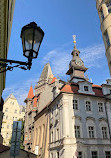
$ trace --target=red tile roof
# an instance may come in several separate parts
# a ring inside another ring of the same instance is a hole
[[[94,85],[93,83],[92,87],[103,88],[99,85]]]
[[[32,99],[34,96],[32,85],[31,84],[29,91],[27,98]]]
[[[34,98],[33,103],[33,107],[37,107],[37,99],[39,98]]]
[[[51,82],[51,84],[55,82],[56,78],[57,77],[54,77]]]
[[[1,153],[10,149],[10,147],[6,146],[5,146],[2,144],[0,144],[0,153]]]
[[[71,93],[78,94],[93,95],[94,94],[90,94],[86,93],[88,94],[84,93],[80,93],[78,92],[79,88],[80,87],[76,84],[70,85],[71,84],[68,84],[64,85],[64,86],[61,90],[61,92]],[[96,85],[92,86],[93,90],[93,92],[95,92],[94,96],[98,96],[103,97],[104,96],[102,90],[102,88],[98,85],[94,86]]]

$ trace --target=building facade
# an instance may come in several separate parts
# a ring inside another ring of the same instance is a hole
[[[0,3],[0,34],[2,38],[0,38],[0,58],[6,59],[7,57],[8,50],[10,38],[12,25],[13,16],[15,3],[15,0],[1,0]],[[2,93],[5,87],[5,79],[6,73],[0,73],[0,128],[1,130],[2,122],[3,115],[2,108],[3,104]],[[0,133],[0,143],[2,143],[2,137]]]
[[[110,76],[111,74],[111,0],[96,0],[96,6],[100,20],[101,29],[104,42],[106,51],[106,55],[107,59],[110,72]]]
[[[88,70],[84,65],[84,63],[79,56],[80,52],[76,49],[76,45],[72,53],[72,59],[69,65],[69,69],[66,74],[70,76],[70,81],[64,84],[59,93],[51,103],[49,106],[49,125],[50,129],[49,140],[49,150],[50,158],[68,158],[66,157],[75,158],[110,158],[111,156],[111,101],[111,97],[110,93],[111,87],[111,80],[107,80],[107,84],[103,84],[100,86],[89,82],[88,79],[84,77],[84,72]]]
[[[51,102],[53,99],[53,95],[52,91],[57,87],[57,89],[63,85],[60,81],[60,84],[57,79],[53,76],[51,68],[49,63],[47,63],[44,67],[37,85],[35,85],[35,95],[33,94],[33,90],[31,85],[28,95],[28,96],[25,101],[26,103],[25,125],[25,131],[24,135],[25,135],[24,141],[25,149],[34,153],[40,157],[50,158],[49,157],[49,152],[48,148],[49,140],[49,112],[48,107]],[[33,108],[35,108],[35,111],[33,111]],[[31,129],[30,127],[31,125]],[[33,129],[32,127],[33,125]],[[30,107],[32,108],[29,108]]]
[[[99,85],[95,85],[89,81],[87,76],[87,79],[84,74],[89,69],[84,66],[84,63],[80,57],[80,52],[74,44],[74,48],[71,54],[72,55],[72,59],[69,64],[69,68],[66,74],[69,75],[69,81],[65,82],[55,78],[52,74],[48,75],[51,69],[49,63],[45,65],[42,73],[38,83],[35,87],[35,94],[32,98],[37,97],[36,107],[37,111],[33,120],[34,127],[32,136],[28,134],[28,137],[25,138],[29,141],[31,138],[30,144],[30,148],[31,152],[35,153],[41,158],[94,158],[111,158],[111,81],[109,78],[106,84]],[[48,77],[52,75],[52,78]],[[27,117],[29,118],[29,114]],[[30,118],[28,122],[30,122]]]
[[[19,119],[23,119],[24,121],[25,111],[25,107],[20,105],[19,105],[17,100],[13,94],[10,95],[5,99],[3,107],[3,114],[4,112],[2,123],[2,127],[1,132],[3,139],[3,144],[5,145],[9,145],[10,139],[11,141],[12,131],[13,125],[13,121],[18,121]]]

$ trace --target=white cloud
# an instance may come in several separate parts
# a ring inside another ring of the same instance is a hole
[[[10,87],[5,88],[5,90],[3,92],[3,99],[5,100],[7,96],[11,94],[12,92],[18,101],[20,105],[25,105],[24,101],[28,94],[31,83],[34,88],[36,83],[36,81],[39,79],[35,78],[31,79],[31,78],[27,80],[23,83],[19,83],[11,85],[10,86]]]
[[[57,49],[53,50],[47,53],[45,57],[44,58],[43,62],[45,63],[49,60],[51,64],[53,72],[56,76],[60,76],[60,77],[65,75],[65,74],[68,69],[69,63],[71,59],[71,50],[65,50],[62,48],[59,49],[61,50]],[[85,66],[89,68],[90,67],[100,67],[100,58],[101,60],[105,58],[105,51],[104,46],[103,44],[99,44],[97,45],[92,46],[85,48],[79,49],[81,53],[80,54],[81,59],[84,61]],[[101,63],[104,64],[104,63],[105,62]]]
[[[46,62],[50,61],[52,70],[54,74],[57,77],[61,77],[59,78],[64,79],[66,75],[64,74],[66,73],[68,69],[69,63],[72,57],[71,56],[71,50],[65,48],[65,46],[63,46],[63,47],[59,49],[55,49],[47,53],[45,57],[43,59],[43,64],[48,63]],[[100,65],[100,61],[102,61],[101,66],[104,66],[104,58],[106,58],[105,55],[104,45],[100,44],[98,45],[96,45],[85,48],[79,49],[81,53],[80,52],[80,56],[84,62],[85,66],[89,68],[90,67],[99,67]],[[23,83],[14,84],[9,87],[5,88],[4,92],[3,93],[3,98],[5,99],[9,94],[13,93],[17,99],[20,105],[21,104],[25,104],[24,101],[28,94],[29,88],[32,83],[33,88],[34,87],[35,87],[36,82],[39,78],[40,77],[39,75],[37,80],[37,77],[30,78]],[[36,74],[35,76],[37,76]]]

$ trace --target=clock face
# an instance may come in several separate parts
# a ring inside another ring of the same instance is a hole
[[[83,61],[79,60],[76,60],[76,65],[83,66]]]

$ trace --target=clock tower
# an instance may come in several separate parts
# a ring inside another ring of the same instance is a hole
[[[74,48],[71,54],[72,55],[72,59],[69,64],[69,69],[66,74],[69,75],[70,75],[70,81],[73,82],[71,81],[76,82],[86,80],[84,76],[84,74],[88,68],[87,69],[84,65],[84,62],[82,60],[79,56],[80,52],[76,47],[76,37],[77,36],[73,35],[74,43]]]

